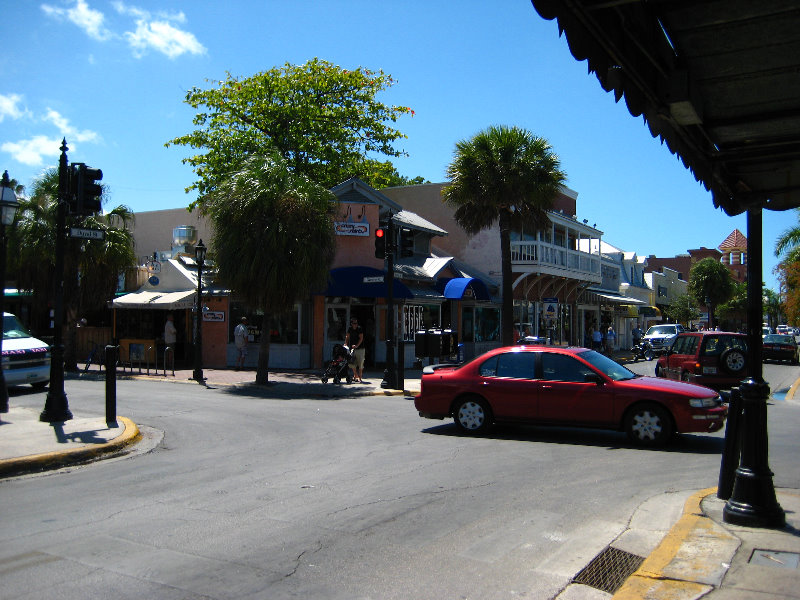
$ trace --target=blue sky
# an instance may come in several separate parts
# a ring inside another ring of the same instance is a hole
[[[138,0],[16,0],[4,2],[0,62],[0,168],[27,186],[45,168],[57,165],[61,138],[67,137],[70,162],[83,162],[102,169],[111,196],[107,206],[124,204],[136,211],[183,207],[195,198],[183,192],[194,180],[194,172],[180,160],[190,153],[185,147],[164,148],[166,141],[192,130],[193,110],[183,103],[187,90],[226,75],[247,76],[286,63],[301,64],[316,56],[347,68],[382,69],[398,82],[379,99],[387,103],[410,106],[415,112],[395,125],[409,137],[400,144],[410,156],[394,161],[401,174],[442,182],[456,142],[492,125],[517,125],[549,140],[568,176],[568,186],[578,192],[578,218],[597,224],[607,242],[640,255],[673,256],[694,247],[716,247],[736,228],[747,234],[745,216],[729,217],[713,206],[711,196],[627,108],[601,89],[596,78],[572,57],[554,22],[542,20],[527,0],[407,0],[398,3],[369,0],[225,0],[162,1]],[[768,286],[776,290],[773,249],[776,236],[798,221],[794,213],[764,212],[764,276]]]

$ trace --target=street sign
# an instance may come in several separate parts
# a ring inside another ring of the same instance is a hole
[[[105,236],[103,230],[97,230],[80,228],[76,228],[72,227],[74,228],[70,228],[69,237],[73,238],[92,239],[99,240],[103,240]]]
[[[384,276],[380,275],[382,276],[367,276],[363,277],[362,282],[365,283],[380,283],[384,282]]]
[[[558,303],[558,298],[552,297],[545,297],[540,300],[544,303]]]

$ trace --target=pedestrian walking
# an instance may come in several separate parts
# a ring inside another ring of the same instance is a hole
[[[234,340],[237,353],[236,371],[244,368],[245,360],[247,356],[248,338],[247,321],[247,317],[242,317],[240,323],[234,328]]]

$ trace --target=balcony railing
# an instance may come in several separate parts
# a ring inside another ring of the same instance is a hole
[[[601,277],[600,255],[569,249],[539,241],[522,242],[511,242],[511,256],[512,264],[519,267],[524,266],[535,267],[545,273],[570,276],[580,279],[586,279],[599,281]]]

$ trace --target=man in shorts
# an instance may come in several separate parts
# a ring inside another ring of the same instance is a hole
[[[354,370],[354,381],[362,383],[363,368],[365,359],[364,336],[363,329],[358,325],[358,321],[354,316],[350,322],[350,327],[347,331],[345,339],[345,343],[353,352],[352,362]]]

